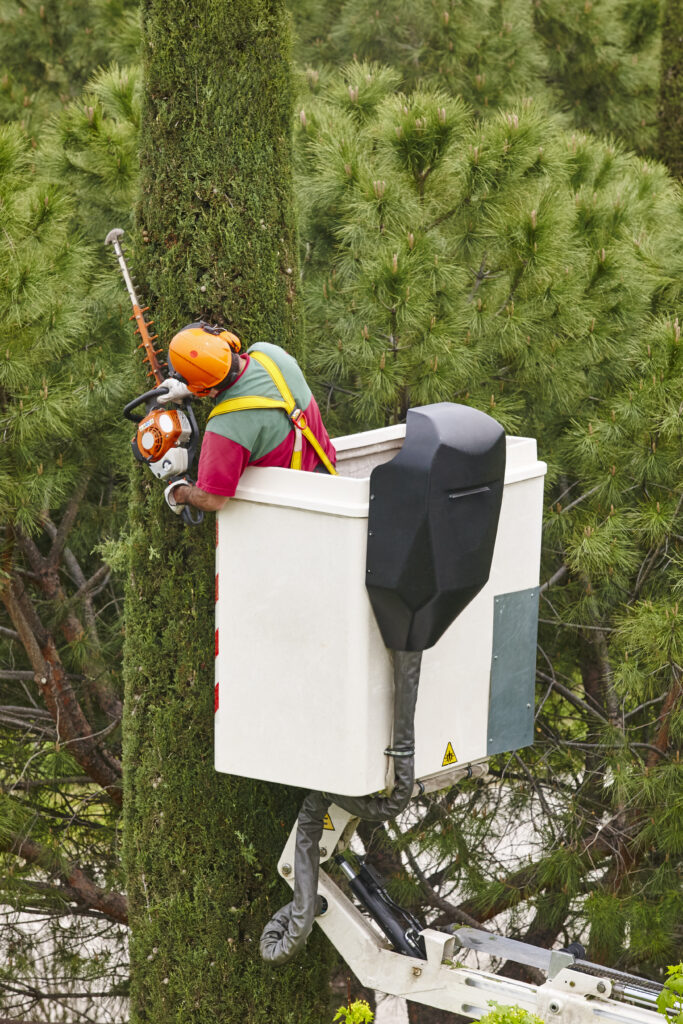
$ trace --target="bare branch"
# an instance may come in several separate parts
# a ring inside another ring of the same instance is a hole
[[[569,571],[568,567],[566,565],[562,565],[549,579],[540,586],[539,593],[543,593],[551,587],[562,580],[567,575]]]
[[[665,699],[660,718],[661,724],[654,739],[654,745],[650,747],[650,754],[647,762],[648,768],[653,768],[661,758],[665,757],[669,742],[669,735],[672,716],[678,700],[683,692],[680,682],[676,680],[670,689]]]
[[[544,680],[550,683],[554,689],[567,700],[578,708],[596,717],[604,723],[608,725],[608,719],[597,710],[593,708],[581,698],[576,695],[556,679],[552,678],[542,671],[538,670],[537,675]]]
[[[35,671],[37,682],[51,716],[56,725],[60,742],[67,741],[74,744],[73,750],[75,758],[84,770],[101,785],[118,806],[122,804],[121,769],[118,760],[109,753],[100,749],[71,685],[63,666],[53,638],[48,634],[39,642],[30,627],[11,584],[0,591],[0,595],[21,638],[23,644]],[[31,609],[30,602],[25,598],[24,607]]]
[[[89,475],[85,475],[74,492],[69,502],[65,513],[56,532],[47,560],[49,567],[53,568],[58,564],[69,533],[75,521],[82,500],[86,492],[89,481]]]
[[[103,563],[95,573],[79,587],[78,591],[70,598],[70,602],[74,603],[88,595],[93,593],[93,592],[101,582],[104,586],[109,578],[111,571],[109,564]]]
[[[0,791],[9,793],[17,790],[22,791],[31,792],[32,790],[47,787],[84,784],[92,783],[90,776],[84,775],[79,776],[64,776],[52,778],[45,778],[26,780],[21,780],[5,785],[0,786]]]
[[[32,538],[23,532],[19,527],[14,526],[14,534],[19,546],[23,552],[36,576],[40,576],[46,569],[46,561]]]
[[[574,500],[568,505],[561,509],[561,514],[563,514],[570,510],[598,491],[601,485],[597,485]]]
[[[13,716],[0,710],[0,724],[12,729],[16,729],[25,732],[30,733],[37,736],[46,737],[51,740],[56,740],[57,736],[55,728],[42,726],[32,722],[26,718]]]

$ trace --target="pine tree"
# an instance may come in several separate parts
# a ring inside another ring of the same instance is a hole
[[[29,135],[36,137],[45,119],[78,97],[89,78],[98,67],[114,59],[126,62],[135,60],[139,37],[138,19],[134,0],[19,0],[3,0],[0,4],[0,121],[18,120]]]
[[[319,937],[295,966],[274,973],[259,960],[258,941],[261,929],[283,897],[274,867],[298,806],[298,795],[250,781],[217,776],[213,769],[214,523],[190,530],[168,513],[159,484],[147,473],[137,473],[130,511],[130,574],[126,596],[124,757],[125,773],[125,855],[131,923],[132,1021],[182,1021],[320,1022],[326,1008],[329,958]],[[286,16],[282,4],[271,0],[201,3],[186,7],[148,0],[143,5],[144,101],[138,263],[144,295],[152,307],[161,338],[169,339],[180,326],[199,317],[231,325],[248,344],[264,338],[297,350],[301,320],[294,290],[297,272],[290,161],[291,87]],[[235,624],[248,615],[251,628],[268,633],[258,609],[242,608],[234,594]]]
[[[402,88],[408,89],[427,84],[463,98],[478,112],[493,111],[512,98],[529,96],[550,99],[543,81],[546,65],[541,41],[535,36],[531,6],[524,0],[454,0],[438,4],[430,0],[390,0],[380,5],[362,0],[348,0],[338,9],[327,12],[325,34],[321,35],[321,26],[307,9],[293,8],[301,36],[299,47],[301,61],[314,67],[338,65],[350,59],[380,61],[399,71]]]
[[[533,6],[537,29],[544,43],[549,66],[549,81],[554,86],[562,109],[567,111],[577,128],[601,134],[614,134],[629,147],[644,153],[653,153],[656,148],[657,127],[658,71],[661,47],[660,24],[660,0],[603,0],[599,3],[592,2],[567,4],[562,0],[541,0]]]
[[[680,846],[681,641],[680,464],[681,427],[680,273],[682,261],[680,195],[662,166],[637,159],[617,146],[568,132],[529,103],[477,122],[459,101],[431,91],[397,95],[395,72],[357,63],[322,85],[316,82],[298,117],[300,194],[306,194],[301,228],[310,367],[316,377],[319,401],[338,429],[358,429],[401,420],[410,405],[450,399],[483,408],[512,431],[534,436],[548,465],[536,746],[496,761],[491,779],[423,802],[420,818],[363,837],[393,869],[395,896],[427,911],[434,923],[483,921],[542,945],[584,937],[595,960],[656,973],[675,956],[682,901],[673,877]],[[525,855],[515,858],[521,828]]]
[[[115,498],[124,481],[107,455],[121,445],[120,406],[130,386],[118,368],[122,355],[120,323],[103,306],[94,252],[75,229],[76,209],[63,187],[43,177],[18,125],[0,128],[0,189],[3,211],[0,269],[0,307],[5,328],[0,363],[0,550],[3,558],[0,573],[0,690],[0,835],[2,927],[0,934],[0,1005],[6,1013],[61,1013],[85,989],[97,994],[86,1000],[116,1018],[125,989],[125,898],[116,835],[122,793],[120,767],[121,679],[116,667],[121,644],[119,606],[109,567],[94,549],[106,530],[120,529],[124,503]],[[100,955],[87,948],[95,935]]]
[[[579,129],[615,135],[642,152],[653,152],[656,143],[657,123],[660,0],[603,0],[599,3],[567,3],[562,0],[540,0],[532,5],[519,0],[452,0],[448,2],[392,0],[379,6],[372,0],[350,0],[331,9],[323,25],[309,5],[292,5],[299,32],[301,61],[320,71],[353,59],[381,61],[399,71],[402,89],[430,86],[464,98],[477,114],[496,113],[499,107],[529,97],[565,115]]]

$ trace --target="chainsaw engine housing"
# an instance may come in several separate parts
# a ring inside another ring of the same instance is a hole
[[[140,461],[147,463],[155,476],[159,479],[165,479],[187,472],[189,462],[187,445],[191,435],[191,427],[187,416],[182,410],[159,408],[148,411],[139,424],[136,434],[131,443],[134,455]]]

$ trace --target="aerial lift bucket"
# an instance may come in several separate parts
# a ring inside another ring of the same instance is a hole
[[[435,779],[497,753],[522,747],[533,741],[534,686],[544,463],[538,461],[534,439],[505,437],[498,423],[477,410],[445,403],[409,411],[406,424],[336,439],[338,477],[257,467],[245,471],[235,497],[217,517],[215,761],[217,771],[358,797],[384,788],[393,765],[384,752],[391,742],[394,691],[392,650],[424,650],[415,720],[415,765],[417,779]],[[248,610],[257,633],[234,629],[235,603]]]

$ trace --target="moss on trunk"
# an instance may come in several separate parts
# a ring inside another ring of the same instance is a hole
[[[326,1016],[330,950],[318,933],[306,953],[292,967],[276,970],[262,964],[257,944],[262,926],[288,895],[274,868],[302,794],[214,773],[213,766],[213,674],[214,516],[209,514],[201,528],[188,529],[163,505],[163,487],[138,465],[133,472],[131,565],[126,604],[125,819],[124,851],[130,900],[132,979],[131,1021],[152,1024],[226,1022],[319,1024]],[[296,271],[290,159],[291,88],[287,16],[280,0],[211,0],[174,3],[143,1],[145,98],[142,134],[142,172],[137,269],[141,291],[152,307],[164,348],[175,329],[200,316],[233,326],[246,342],[273,340],[296,352],[301,329],[293,287]],[[235,630],[250,622],[266,643],[268,624],[258,609],[244,609],[234,594]]]

